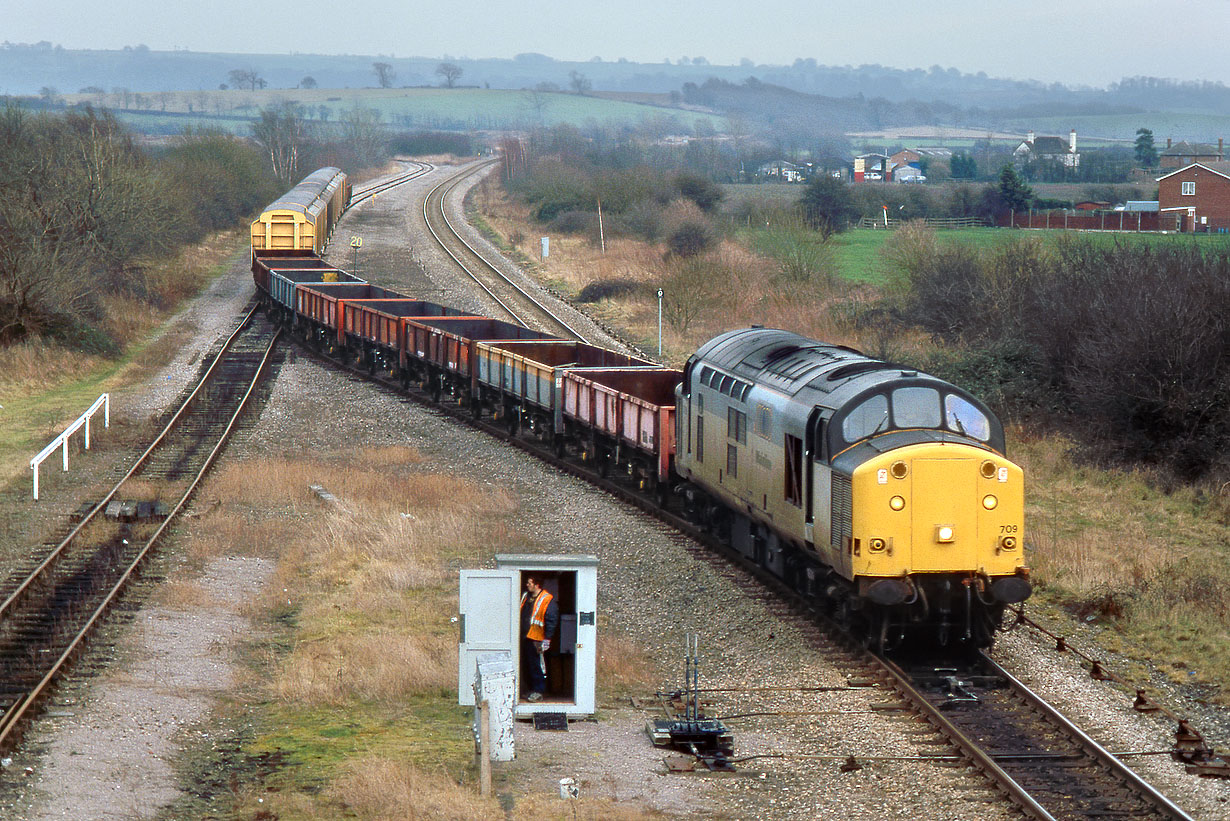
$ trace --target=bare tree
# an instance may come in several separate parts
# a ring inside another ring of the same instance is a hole
[[[463,73],[463,69],[455,64],[448,62],[442,62],[436,69],[435,74],[441,77],[448,88],[454,88],[458,80]]]
[[[396,78],[396,73],[389,63],[381,62],[374,62],[372,65],[373,72],[376,76],[380,88],[390,88]]]
[[[288,186],[298,181],[298,167],[300,153],[308,138],[307,127],[298,107],[290,102],[260,110],[260,119],[252,125],[254,139],[268,152],[274,174],[283,185]]]
[[[132,92],[126,87],[112,87],[112,94],[117,95],[122,102],[122,107],[126,109],[130,106],[132,99]]]
[[[521,93],[526,106],[534,112],[533,118],[536,125],[544,125],[545,113],[552,101],[548,94],[542,90],[537,88],[532,90],[527,90]]]
[[[381,121],[381,114],[380,110],[355,107],[346,112],[342,122],[345,141],[354,151],[360,161],[367,164],[373,164],[382,158],[386,136],[384,127]]]
[[[53,105],[59,101],[59,92],[57,88],[52,86],[42,86],[39,91],[39,95],[47,105]]]
[[[0,178],[10,183],[6,197],[0,197],[0,225],[5,226],[0,242],[0,340],[20,339],[41,332],[49,322],[62,322],[68,316],[89,317],[101,295],[134,287],[130,262],[137,255],[157,249],[170,232],[150,232],[147,227],[166,210],[142,156],[118,122],[108,112],[71,112],[65,116],[32,115],[15,108],[0,112]]]
[[[267,83],[254,68],[231,70],[228,74],[228,78],[232,87],[236,88],[254,90],[258,88],[265,88]]]
[[[306,76],[299,82],[299,87],[305,89],[315,89],[318,84],[314,77],[310,76]]]
[[[592,89],[592,82],[583,74],[576,70],[569,71],[569,84],[575,94],[584,95]]]

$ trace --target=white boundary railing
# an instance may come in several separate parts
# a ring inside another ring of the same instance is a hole
[[[33,497],[36,502],[39,497],[39,466],[59,447],[62,451],[62,470],[66,472],[68,468],[68,441],[72,434],[84,426],[85,432],[85,450],[90,449],[90,422],[93,415],[102,407],[104,411],[104,426],[109,428],[109,393],[104,393],[92,404],[90,408],[72,423],[37,455],[31,460],[30,465],[33,470]]]

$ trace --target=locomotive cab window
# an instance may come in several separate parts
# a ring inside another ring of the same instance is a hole
[[[853,443],[887,429],[889,422],[887,397],[880,395],[873,395],[865,400],[848,414],[842,423],[842,435],[846,442]]]
[[[894,390],[892,394],[892,409],[894,428],[939,428],[941,424],[941,405],[939,392],[931,387],[905,387]]]
[[[945,398],[945,424],[947,428],[955,432],[983,441],[989,441],[991,433],[989,420],[983,412],[963,397],[953,394],[948,394]]]

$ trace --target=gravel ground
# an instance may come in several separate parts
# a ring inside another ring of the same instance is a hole
[[[602,704],[596,722],[574,722],[567,733],[535,732],[528,724],[517,727],[518,760],[497,770],[504,793],[557,792],[558,778],[576,777],[583,794],[634,800],[674,815],[722,818],[1014,818],[980,777],[960,766],[910,760],[949,751],[924,724],[871,706],[892,698],[877,688],[843,689],[851,668],[818,630],[682,537],[595,489],[441,415],[297,356],[285,363],[259,421],[233,442],[229,457],[284,452],[294,433],[296,450],[336,447],[361,431],[367,445],[407,444],[421,450],[429,469],[505,486],[518,502],[520,529],[529,544],[555,552],[593,553],[599,557],[599,625],[631,636],[657,667],[664,691],[679,685],[684,633],[700,632],[704,686],[738,688],[830,685],[834,692],[714,693],[711,706],[719,716],[778,710],[806,715],[730,717],[737,757],[785,755],[750,760],[731,777],[665,775],[661,752],[649,745],[643,726],[653,713],[623,704]],[[36,726],[12,765],[0,775],[0,815],[16,818],[148,818],[175,793],[170,767],[183,742],[230,684],[228,659],[246,629],[235,610],[269,570],[259,561],[239,555],[218,560],[196,582],[208,591],[204,605],[178,610],[143,607],[118,643],[117,664],[100,676],[68,685],[52,719]],[[482,308],[467,288],[419,237],[421,194],[452,169],[441,168],[427,178],[383,195],[345,218],[337,236],[363,235],[362,273],[373,281],[440,301]],[[1165,725],[1130,710],[1130,700],[1022,634],[1012,634],[996,653],[1111,749],[1157,749],[1168,741]],[[189,312],[197,330],[183,358],[121,404],[131,418],[145,419],[178,392],[193,359],[237,313],[236,299],[251,288],[245,264],[240,264]],[[1149,758],[1139,766],[1199,818],[1227,818],[1227,784],[1193,779],[1165,759]],[[838,765],[850,754],[896,757],[843,774]],[[140,721],[120,720],[116,704],[138,704]],[[349,267],[348,247],[339,241],[336,261]]]

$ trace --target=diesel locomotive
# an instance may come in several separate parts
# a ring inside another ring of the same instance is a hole
[[[944,380],[781,330],[756,327],[727,332],[706,343],[688,361],[676,393],[677,450],[674,463],[688,517],[715,530],[735,548],[800,590],[832,605],[842,619],[861,625],[882,647],[916,636],[989,645],[1007,604],[1022,602],[1032,592],[1022,555],[1024,492],[1023,471],[1004,456],[1004,429],[983,402]]]
[[[620,477],[664,506],[671,507],[791,585],[885,649],[915,638],[989,646],[1007,605],[1022,602],[1032,593],[1024,557],[1024,478],[1021,468],[1006,458],[1003,427],[986,405],[961,388],[933,376],[781,330],[754,327],[721,334],[701,347],[680,371],[639,358],[414,298],[371,284],[324,262],[318,256],[350,193],[338,169],[321,169],[264,212],[252,227],[254,281],[270,315],[307,344],[356,368],[422,387],[436,401],[449,401],[505,422],[509,434],[533,437],[560,456],[576,456],[604,476]]]

